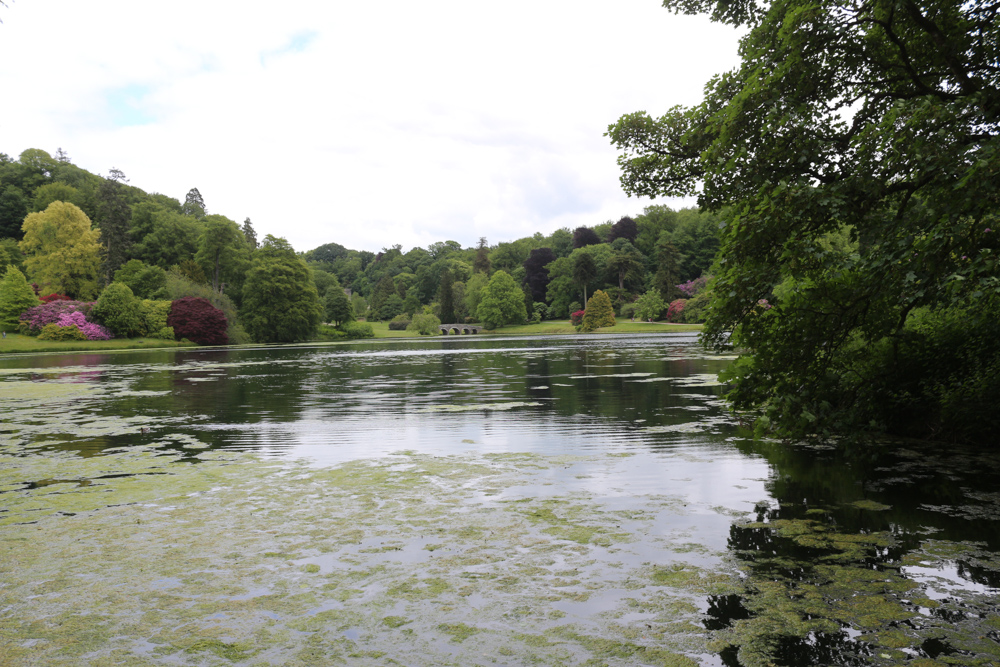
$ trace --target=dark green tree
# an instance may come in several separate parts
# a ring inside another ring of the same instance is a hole
[[[484,273],[489,275],[491,271],[491,265],[489,257],[489,248],[486,237],[480,237],[477,247],[475,257],[473,264],[473,269],[474,273]]]
[[[100,242],[103,248],[103,272],[105,281],[110,283],[114,274],[129,258],[132,245],[132,237],[130,233],[130,223],[132,210],[128,202],[124,186],[127,181],[124,173],[112,167],[107,178],[103,180],[98,190],[98,204],[95,225],[100,231]]]
[[[181,209],[182,214],[192,216],[197,218],[201,218],[207,216],[207,209],[203,198],[200,192],[197,188],[192,188],[186,195],[185,200]]]
[[[573,259],[572,272],[573,280],[582,288],[584,303],[587,303],[587,285],[597,278],[598,268],[592,255],[586,252],[581,252]]]
[[[523,264],[525,271],[525,280],[531,292],[533,300],[542,302],[546,301],[546,293],[549,281],[549,272],[547,266],[557,259],[556,254],[548,246],[531,250],[529,255]]]
[[[670,234],[665,232],[657,243],[656,247],[657,269],[654,279],[654,285],[663,300],[668,303],[679,297],[683,296],[677,286],[680,282],[679,272],[680,254],[677,249],[670,240]]]
[[[273,343],[284,343],[308,340],[314,336],[323,314],[323,309],[307,265],[295,252],[285,239],[267,235],[262,245],[254,255],[252,265],[246,276],[241,318],[248,333],[256,342]]]
[[[22,271],[23,265],[24,256],[20,249],[16,240],[12,238],[0,238],[0,276],[4,275],[8,266],[13,266]]]
[[[698,194],[701,207],[724,214],[720,259],[704,339],[715,348],[747,351],[733,367],[731,401],[763,430],[773,428],[788,435],[874,430],[963,439],[988,436],[1000,412],[1000,346],[996,345],[1000,308],[997,217],[1000,194],[1000,27],[995,1],[900,0],[839,1],[666,0],[674,11],[711,13],[715,20],[744,28],[740,68],[712,79],[700,106],[673,108],[657,120],[642,112],[628,114],[608,128],[611,141],[621,152],[622,184],[630,195],[679,196]],[[951,338],[955,321],[965,321],[965,339]],[[831,244],[830,239],[847,232],[849,245]],[[959,355],[946,341],[964,341]]]
[[[251,250],[256,250],[259,246],[256,232],[253,227],[250,219],[248,216],[244,222],[242,227],[242,231],[248,246]]]
[[[22,224],[29,208],[29,203],[22,189],[15,185],[4,185],[0,184],[0,221],[0,238],[14,238],[19,240],[23,237]]]
[[[454,280],[450,270],[446,269],[442,271],[439,292],[440,316],[441,322],[448,324],[456,322],[455,307],[453,295],[453,286]]]

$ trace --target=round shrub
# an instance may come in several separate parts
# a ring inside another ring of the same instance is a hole
[[[371,325],[367,323],[357,322],[348,322],[341,328],[347,335],[348,340],[349,339],[374,338],[374,331]]]
[[[399,331],[406,330],[411,323],[410,318],[405,314],[400,314],[393,318],[388,325],[389,330],[394,330]]]
[[[89,339],[76,325],[60,326],[56,324],[48,324],[43,327],[41,332],[38,337],[39,340],[63,341],[72,340],[77,340],[84,341]]]
[[[116,336],[128,338],[142,335],[146,333],[142,314],[141,301],[135,297],[131,289],[126,284],[113,282],[100,295],[91,312],[92,317],[110,329]]]
[[[441,322],[437,317],[432,314],[421,313],[414,316],[412,322],[407,328],[408,331],[413,331],[417,332],[421,335],[435,335],[440,333],[440,328]]]
[[[201,345],[224,345],[228,343],[228,338],[226,333],[228,322],[222,311],[216,308],[205,299],[197,297],[185,297],[173,301],[167,320],[167,326],[173,328],[175,337],[179,339],[185,338]]]

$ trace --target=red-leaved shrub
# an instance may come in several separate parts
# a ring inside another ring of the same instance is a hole
[[[585,314],[585,310],[580,310],[571,314],[570,318],[571,322],[574,326],[579,326],[582,322],[583,318]]]
[[[40,297],[40,300],[44,303],[49,303],[55,301],[67,301],[72,300],[68,296],[60,294],[51,294]]]
[[[675,322],[679,321],[679,318],[684,309],[687,299],[676,299],[670,303],[666,319],[670,322]]]
[[[228,343],[227,332],[228,321],[222,311],[216,308],[206,299],[198,297],[185,297],[173,301],[167,320],[167,327],[173,327],[176,338],[180,339],[184,338],[202,345],[224,345]]]

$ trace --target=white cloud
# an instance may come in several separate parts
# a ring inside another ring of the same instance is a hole
[[[260,234],[284,235],[300,251],[333,241],[352,248],[376,250],[399,242],[406,248],[448,238],[470,246],[482,235],[494,243],[565,226],[590,225],[638,212],[649,202],[629,199],[620,191],[615,155],[603,133],[621,114],[642,109],[657,114],[676,104],[696,104],[709,77],[736,64],[736,33],[702,18],[673,16],[654,0],[620,0],[614,3],[559,0],[512,0],[500,6],[466,2],[286,2],[281,5],[258,3],[173,2],[168,5],[128,2],[52,0],[44,2],[9,2],[0,27],[0,71],[8,100],[0,110],[0,150],[15,155],[26,148],[65,149],[76,163],[100,174],[117,166],[139,187],[181,198],[192,187],[199,187],[210,210],[240,221],[251,216]]]

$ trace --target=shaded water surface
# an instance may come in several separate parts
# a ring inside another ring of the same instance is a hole
[[[998,658],[1000,467],[991,453],[888,443],[845,453],[822,443],[753,442],[743,437],[723,409],[716,375],[730,360],[705,353],[690,335],[454,339],[333,345],[0,358],[0,575],[0,655],[15,665],[41,654],[46,664],[384,664],[394,660],[404,664],[787,664],[994,664]]]

